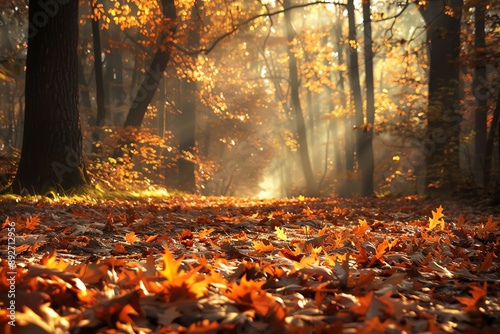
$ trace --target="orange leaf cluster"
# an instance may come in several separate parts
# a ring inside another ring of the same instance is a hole
[[[470,328],[469,318],[488,332],[500,330],[491,319],[498,315],[497,300],[500,234],[494,214],[473,225],[470,212],[448,219],[450,224],[444,224],[442,206],[435,210],[428,226],[424,213],[407,214],[404,222],[400,221],[402,207],[396,199],[391,202],[375,199],[363,201],[364,208],[383,207],[376,210],[358,210],[359,202],[300,199],[269,203],[246,202],[241,199],[174,198],[162,200],[150,211],[152,200],[134,203],[137,213],[121,202],[105,203],[99,208],[82,205],[68,212],[64,202],[49,205],[37,204],[37,212],[26,219],[19,215],[5,218],[0,234],[4,241],[0,249],[8,254],[8,227],[16,225],[16,240],[24,242],[14,248],[16,256],[0,261],[0,294],[7,296],[12,288],[10,282],[15,280],[16,330],[45,333],[81,331],[119,333],[213,333],[218,332],[307,333],[314,332],[335,333],[350,332],[354,327],[356,333],[397,332],[449,332],[451,320],[460,331]],[[8,297],[0,300],[0,332],[12,332],[10,313],[6,310]],[[46,218],[56,216],[69,218],[71,225]],[[414,212],[421,212],[422,203],[415,199]],[[43,252],[48,249],[57,250],[49,255]],[[45,238],[46,233],[55,234],[54,238]],[[181,206],[183,212],[171,214]],[[447,203],[451,213],[454,203]],[[413,203],[404,202],[405,209]]]

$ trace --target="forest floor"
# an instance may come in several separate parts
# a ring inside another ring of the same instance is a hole
[[[223,197],[166,197],[159,198],[99,200],[87,199],[25,199],[3,198],[0,202],[0,333],[327,333],[500,333],[500,209],[485,205],[447,200],[441,201],[411,197],[404,198],[320,199],[298,198],[279,200],[264,200]]]

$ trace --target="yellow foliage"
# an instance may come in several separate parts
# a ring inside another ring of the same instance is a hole
[[[287,236],[285,234],[283,229],[279,227],[276,226],[275,228],[276,232],[276,235],[278,239],[283,241],[287,241]]]

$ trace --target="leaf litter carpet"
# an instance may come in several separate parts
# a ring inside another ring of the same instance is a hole
[[[0,333],[349,333],[500,333],[500,218],[498,208],[447,201],[439,202],[411,197],[396,199],[310,199],[301,197],[281,200],[262,200],[233,198],[177,197],[128,200],[1,200],[0,205],[0,307]]]

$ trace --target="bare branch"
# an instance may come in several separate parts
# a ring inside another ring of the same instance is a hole
[[[184,53],[189,55],[193,55],[201,53],[208,54],[223,40],[239,30],[240,27],[247,25],[256,20],[260,18],[266,17],[270,18],[277,15],[281,14],[289,10],[308,7],[308,6],[324,4],[345,5],[344,3],[337,1],[334,0],[330,1],[316,1],[304,4],[299,4],[291,6],[286,9],[281,9],[273,12],[269,12],[253,16],[237,24],[233,25],[232,29],[216,38],[210,46],[196,50],[187,50],[176,44],[172,44],[175,48]]]

